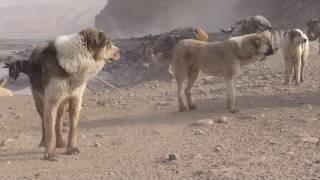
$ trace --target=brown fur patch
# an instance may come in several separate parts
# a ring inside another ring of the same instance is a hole
[[[92,54],[93,56],[96,60],[100,60],[101,59],[100,56],[102,50],[106,45],[108,49],[111,48],[111,43],[106,34],[102,32],[92,28],[89,28],[84,30],[79,33],[83,38],[87,48]]]

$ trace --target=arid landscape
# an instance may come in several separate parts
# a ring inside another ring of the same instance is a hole
[[[0,179],[160,179],[231,179],[320,179],[320,148],[319,144],[320,114],[320,57],[318,53],[318,43],[311,42],[305,82],[299,86],[284,86],[284,61],[280,51],[266,60],[243,68],[237,85],[238,97],[237,102],[240,112],[236,114],[230,114],[226,107],[225,86],[222,78],[211,77],[201,74],[193,90],[194,99],[199,108],[195,111],[183,113],[178,112],[175,80],[170,77],[167,66],[155,64],[148,68],[143,67],[141,57],[141,44],[151,36],[144,36],[140,38],[117,39],[113,41],[123,50],[122,60],[105,67],[98,76],[122,89],[115,90],[96,80],[89,81],[90,89],[86,90],[80,118],[79,141],[80,154],[73,156],[65,155],[65,149],[56,149],[59,160],[55,162],[42,161],[44,148],[37,148],[41,138],[41,123],[28,87],[29,83],[26,76],[20,76],[17,81],[9,81],[6,87],[14,91],[15,96],[0,98]],[[0,38],[0,55],[2,62],[26,59],[30,53],[31,45],[42,44],[46,39],[42,38]],[[279,28],[290,27],[293,21],[300,27],[308,15],[296,22],[293,17],[289,22],[278,21],[270,11],[267,15]],[[64,131],[65,140],[68,132],[68,119],[66,117]],[[3,69],[0,73],[1,77],[7,77],[7,70]],[[312,9],[310,16],[316,15]]]

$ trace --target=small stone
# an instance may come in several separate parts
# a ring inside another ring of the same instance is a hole
[[[215,122],[220,123],[227,123],[228,122],[228,118],[224,116],[221,117]]]
[[[194,131],[194,134],[197,135],[204,135],[206,133],[202,130],[198,129]]]
[[[97,135],[93,135],[98,138],[103,138],[103,135],[101,134],[95,134]]]
[[[94,143],[94,147],[101,147],[101,144],[97,143]]]
[[[264,108],[264,111],[268,111],[268,108]]]
[[[166,102],[165,101],[157,103],[157,106],[166,107],[171,105],[171,103],[170,102]]]
[[[7,164],[10,165],[11,163],[11,161],[7,161]]]
[[[198,120],[198,121],[194,123],[194,125],[199,126],[210,126],[214,124],[214,121],[211,119],[200,119],[202,120]]]
[[[215,151],[213,152],[222,152],[223,150],[223,146],[221,145],[216,146],[213,150]]]
[[[265,114],[262,113],[260,114],[259,115],[260,118],[265,118]]]
[[[168,157],[168,161],[175,161],[179,159],[179,155],[175,153],[171,154],[169,154]]]
[[[306,108],[311,110],[312,109],[314,108],[309,104],[306,104],[305,107]]]

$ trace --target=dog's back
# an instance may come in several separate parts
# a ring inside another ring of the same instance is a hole
[[[31,67],[31,72],[30,76],[29,76],[32,88],[35,89],[42,94],[44,93],[44,89],[47,84],[49,83],[49,79],[53,77],[56,77],[67,76],[67,73],[59,66],[57,58],[57,52],[53,44],[53,42],[51,42],[45,46],[40,46],[34,49],[34,50],[31,55],[29,62]]]

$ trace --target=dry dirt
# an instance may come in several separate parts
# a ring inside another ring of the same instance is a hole
[[[163,82],[155,81],[145,82],[121,91],[115,91],[107,90],[96,93],[86,92],[81,115],[79,133],[79,146],[81,154],[74,156],[64,155],[65,150],[56,149],[60,161],[50,162],[41,160],[44,149],[36,147],[40,141],[40,120],[36,112],[31,96],[18,96],[0,99],[0,179],[137,179],[272,179],[320,179],[320,148],[317,144],[319,135],[320,121],[320,94],[319,90],[320,58],[317,54],[316,44],[312,44],[311,53],[307,69],[306,82],[298,87],[292,85],[288,87],[283,85],[284,78],[283,71],[283,59],[280,53],[262,62],[244,68],[239,79],[238,88],[238,107],[242,110],[237,114],[230,114],[226,108],[225,90],[222,79],[209,77],[202,75],[193,91],[194,98],[198,106],[198,110],[185,113],[178,113],[175,93],[176,89],[175,82]],[[211,119],[215,122],[211,125],[195,126],[195,122],[202,119]],[[168,161],[169,154],[176,154],[177,160]]]

